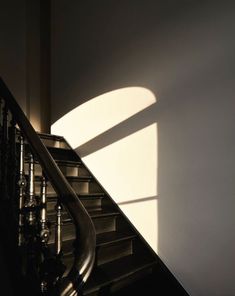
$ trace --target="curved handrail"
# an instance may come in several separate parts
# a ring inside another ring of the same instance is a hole
[[[70,214],[76,227],[76,247],[74,262],[69,274],[63,279],[59,286],[59,296],[66,296],[74,294],[75,290],[86,281],[92,269],[95,258],[95,251],[96,239],[94,226],[92,221],[86,210],[73,189],[68,182],[58,167],[56,163],[35,131],[25,115],[1,77],[0,78],[0,97],[5,100],[9,109],[13,115],[15,120],[29,143],[33,152],[38,159],[46,175],[51,182],[54,189],[58,195],[59,201],[63,204]]]

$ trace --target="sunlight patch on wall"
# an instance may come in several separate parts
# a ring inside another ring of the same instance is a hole
[[[156,199],[122,205],[120,205],[120,207],[124,213],[129,219],[136,228],[142,235],[156,253],[158,253],[158,222],[157,224],[158,218],[158,202],[157,197]]]
[[[157,124],[156,123],[147,127],[97,151],[83,158],[83,160],[88,167],[92,168],[92,172],[101,182],[104,187],[117,202],[123,202],[141,198],[151,197],[157,195],[157,186],[156,182],[157,178]]]
[[[157,158],[158,153],[157,136],[157,122],[153,123],[146,126],[146,116],[145,109],[156,102],[156,98],[150,90],[139,87],[128,87],[104,94],[93,99],[79,106],[64,116],[51,126],[52,133],[64,136],[73,148],[79,150],[82,156],[82,145],[102,134],[104,145],[98,147],[94,146],[92,151],[82,159],[86,165],[101,184],[123,211],[130,220],[154,250],[157,252],[158,226],[157,205],[157,169],[158,165]],[[139,130],[133,129],[133,121],[127,120],[135,114],[138,114],[138,124]],[[120,129],[125,129],[125,135],[120,139]],[[124,125],[120,127],[120,122],[124,122]],[[109,133],[105,134],[108,129]]]
[[[157,245],[158,236],[157,195],[157,123],[155,123],[95,152],[83,158],[83,160],[113,199],[120,207],[129,219],[150,245],[157,253]]]
[[[142,87],[127,87],[103,94],[80,105],[65,115],[57,121],[51,126],[51,130],[52,134],[62,134],[66,133],[66,138],[73,148],[80,146],[100,134],[109,129],[140,111],[156,102],[155,95],[149,90]]]

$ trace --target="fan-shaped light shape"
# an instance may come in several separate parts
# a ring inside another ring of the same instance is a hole
[[[150,90],[140,87],[128,87],[109,92],[92,99],[80,105],[65,115],[51,126],[52,133],[64,136],[73,148],[83,155],[83,149],[89,141],[99,138],[102,133],[102,139],[106,144],[100,146],[94,149],[82,158],[84,162],[97,179],[120,207],[134,225],[157,253],[158,226],[157,207],[157,123],[153,123],[146,126],[144,117],[147,113],[141,112],[156,102],[155,96]],[[129,118],[138,113],[138,125],[140,129],[136,131],[133,127],[133,121],[128,121]],[[126,130],[125,136],[120,137],[120,133],[122,136],[122,128]],[[143,121],[143,128],[140,127]],[[120,125],[123,121],[124,125]]]
[[[80,105],[55,122],[51,127],[52,134],[66,134],[66,139],[74,149],[107,130],[149,106],[156,102],[155,95],[149,90],[142,87],[128,87],[108,92],[96,97]]]

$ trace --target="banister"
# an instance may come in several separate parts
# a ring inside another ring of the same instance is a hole
[[[86,281],[92,269],[95,258],[95,251],[96,239],[94,226],[92,221],[86,210],[79,199],[77,195],[64,176],[58,167],[55,161],[35,131],[27,118],[1,77],[0,78],[0,96],[6,103],[8,108],[13,115],[16,122],[23,134],[23,135],[30,145],[33,153],[36,156],[42,167],[44,172],[51,183],[58,196],[59,202],[61,202],[70,214],[73,220],[76,230],[76,246],[73,266],[67,276],[63,278],[58,288],[60,296],[66,296],[73,295],[78,288]]]

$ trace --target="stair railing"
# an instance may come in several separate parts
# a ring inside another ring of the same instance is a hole
[[[61,278],[52,284],[55,286],[52,294],[48,289],[48,284],[45,280],[41,282],[41,292],[51,296],[53,294],[62,296],[75,295],[86,281],[90,274],[95,260],[95,230],[91,219],[78,197],[60,170],[49,152],[35,131],[22,110],[1,78],[0,79],[0,111],[1,115],[0,126],[0,141],[1,145],[0,154],[0,182],[1,195],[0,200],[1,204],[2,220],[6,217],[8,220],[8,230],[3,226],[4,222],[0,220],[0,230],[7,242],[6,249],[10,243],[13,250],[9,250],[9,254],[16,254],[12,258],[12,266],[22,264],[18,257],[17,251],[22,244],[24,239],[25,224],[24,217],[27,216],[27,226],[29,230],[29,237],[35,229],[31,226],[35,224],[36,217],[40,222],[40,237],[42,244],[48,242],[49,232],[46,221],[46,196],[47,180],[50,181],[58,196],[58,201],[56,207],[56,222],[55,245],[56,255],[59,255],[61,251],[61,207],[63,206],[71,216],[76,229],[76,241],[74,251],[74,262],[67,276]],[[43,169],[43,176],[41,180],[41,199],[39,204],[35,196],[34,179],[34,167],[35,161],[35,157]],[[24,166],[25,158],[25,141],[29,147],[30,153],[28,157],[29,167],[29,172],[27,177],[25,174],[25,170]],[[17,156],[19,165],[18,173],[16,173]],[[18,146],[19,154],[15,153]],[[37,213],[38,204],[40,209]]]

